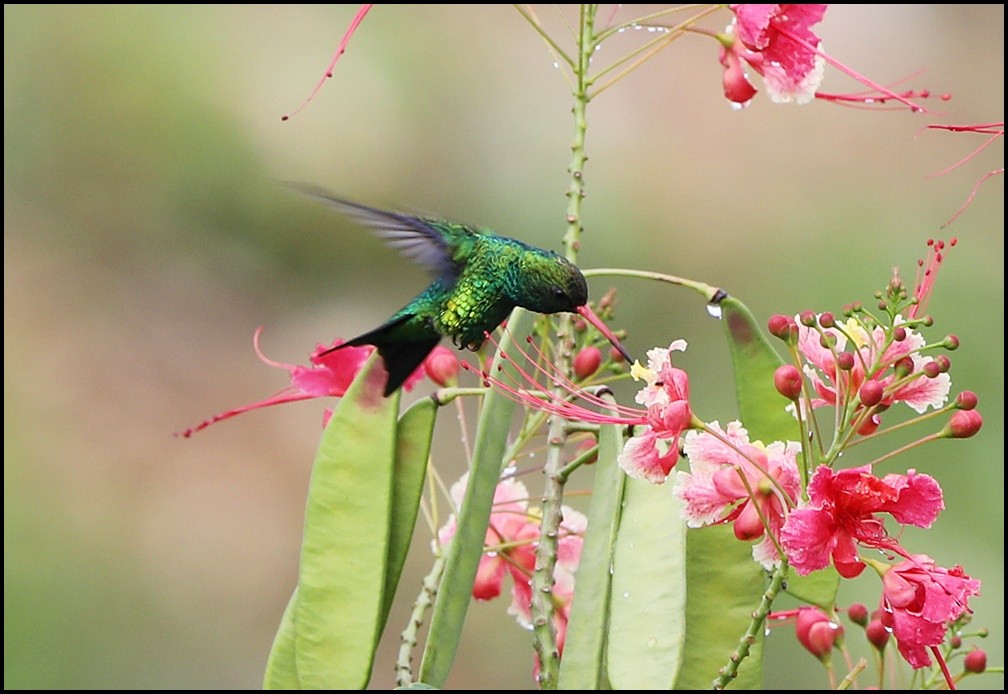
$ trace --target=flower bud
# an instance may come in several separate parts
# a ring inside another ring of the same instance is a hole
[[[871,620],[867,625],[865,630],[868,641],[876,648],[881,651],[885,648],[891,635],[889,630],[885,627],[880,619],[876,618]]]
[[[824,328],[831,328],[835,326],[835,319],[834,315],[830,312],[825,312],[819,316],[819,325]]]
[[[789,327],[795,322],[790,317],[779,314],[774,314],[768,320],[767,326],[770,334],[782,340],[786,341],[789,337],[791,332]]]
[[[934,378],[938,376],[941,372],[940,366],[937,361],[933,360],[924,364],[922,370],[927,378]]]
[[[955,350],[959,347],[960,343],[959,339],[955,334],[950,334],[945,337],[942,344],[945,348],[951,351]]]
[[[799,322],[803,325],[807,327],[812,327],[816,322],[816,315],[811,311],[807,310],[802,312],[799,316]]]
[[[945,430],[947,436],[954,438],[969,438],[976,434],[982,426],[983,420],[980,414],[976,409],[970,410],[958,410],[954,412]]]
[[[615,346],[610,348],[609,356],[610,360],[615,363],[619,363],[625,361],[622,351],[621,353]]]
[[[973,391],[963,391],[956,397],[956,406],[961,410],[974,410],[978,402],[978,397]]]
[[[949,638],[949,645],[954,649],[958,649],[962,647],[962,639],[959,635],[954,635]]]
[[[881,419],[877,414],[873,414],[863,422],[856,432],[862,436],[867,436],[875,432],[880,425]]]
[[[853,354],[849,352],[840,352],[837,356],[836,360],[837,368],[842,371],[850,371],[854,366],[855,362],[855,358]]]
[[[973,648],[964,656],[964,668],[967,672],[976,673],[981,673],[985,671],[987,662],[987,654],[983,649],[977,648]]]
[[[832,333],[825,333],[820,336],[819,344],[825,349],[830,349],[834,347],[837,343],[837,336]]]
[[[797,613],[795,630],[797,639],[808,651],[821,660],[827,658],[842,630],[839,625],[831,621],[829,617],[816,608],[801,608]]]
[[[937,364],[939,369],[941,373],[945,373],[949,371],[951,366],[951,361],[947,356],[943,355],[939,355],[934,358],[934,362]]]
[[[866,626],[869,620],[869,615],[867,607],[862,603],[854,603],[849,606],[847,612],[848,618],[854,623],[862,626]]]
[[[794,365],[787,364],[779,367],[774,374],[774,385],[778,392],[786,398],[793,401],[797,400],[801,393],[803,384],[803,379],[801,373]]]
[[[913,372],[913,361],[908,355],[896,361],[894,365],[894,370],[897,377],[901,378],[906,376]]]
[[[589,346],[580,350],[576,355],[574,359],[573,367],[575,375],[580,379],[585,379],[589,377],[597,371],[601,363],[602,355],[601,351],[596,346]]]
[[[426,358],[423,363],[424,370],[429,380],[442,387],[453,386],[457,384],[460,367],[459,359],[453,351],[443,346],[437,346]]]
[[[892,332],[893,340],[897,342],[901,342],[905,340],[907,336],[907,332],[905,328],[901,326],[897,326]]]
[[[862,404],[866,407],[872,407],[876,405],[882,400],[884,388],[880,382],[873,380],[869,380],[864,383],[859,390],[859,396]]]

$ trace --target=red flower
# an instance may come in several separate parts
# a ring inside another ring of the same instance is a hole
[[[969,577],[958,564],[951,569],[936,566],[931,558],[925,555],[916,555],[888,569],[883,576],[883,623],[891,628],[901,654],[916,669],[932,664],[927,650],[942,643],[948,622],[953,621],[968,610],[968,597],[979,595],[980,581]]]
[[[941,488],[933,477],[910,470],[907,475],[890,474],[881,479],[872,475],[870,465],[836,472],[824,465],[818,467],[808,487],[810,498],[808,506],[792,510],[781,531],[780,541],[791,563],[799,575],[806,575],[829,564],[831,559],[840,576],[852,578],[861,573],[865,565],[858,557],[856,544],[892,551],[904,557],[909,556],[896,541],[888,535],[882,520],[875,514],[888,513],[901,523],[928,528],[944,507]]]

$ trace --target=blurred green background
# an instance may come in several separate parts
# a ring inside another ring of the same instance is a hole
[[[426,275],[369,234],[283,188],[285,179],[319,184],[354,200],[474,222],[545,247],[561,249],[571,128],[569,89],[544,45],[511,6],[378,6],[368,15],[327,85],[303,112],[283,123],[320,77],[357,6],[4,6],[4,688],[258,688],[273,635],[296,577],[304,498],[324,405],[316,402],[253,412],[184,440],[171,434],[223,409],[263,398],[286,385],[286,373],[263,367],[251,350],[252,333],[264,325],[263,351],[280,362],[303,363],[316,343],[354,335],[382,321],[426,284]],[[731,110],[722,95],[715,44],[697,35],[678,42],[591,103],[582,267],[620,266],[674,273],[721,286],[744,301],[762,323],[770,313],[834,310],[855,299],[869,303],[897,265],[910,282],[928,237],[957,235],[930,306],[933,340],[954,331],[963,344],[952,356],[953,389],[977,391],[985,426],[973,440],[934,443],[896,460],[884,473],[914,467],[935,476],[946,490],[946,509],[931,530],[903,533],[903,544],[983,580],[982,596],[972,602],[992,666],[1004,663],[1003,175],[989,180],[956,223],[942,231],[983,173],[1003,166],[1003,140],[946,176],[930,177],[979,147],[985,136],[922,130],[927,123],[978,124],[1003,119],[1004,5],[854,5],[831,7],[817,29],[827,53],[880,82],[953,93],[930,114],[771,104],[762,92],[743,113]],[[721,330],[693,295],[661,285],[596,278],[591,295],[619,288],[617,320],[635,354],[684,336],[696,412],[705,419],[733,419],[730,365]],[[506,613],[504,599],[472,607],[451,688],[532,688],[530,638]],[[389,689],[399,632],[430,560],[430,532],[421,521],[371,686]],[[768,637],[767,688],[826,686],[818,664],[783,627]],[[438,426],[435,461],[449,483],[464,469],[453,412],[446,410]],[[606,43],[597,60],[611,59],[650,36],[631,32]],[[866,576],[846,586],[852,600],[877,601],[878,580]],[[830,67],[822,90],[847,93],[861,87]],[[963,687],[1002,689],[1003,675],[966,680]],[[566,42],[555,7],[535,9]],[[891,439],[903,443],[941,427],[937,421]]]

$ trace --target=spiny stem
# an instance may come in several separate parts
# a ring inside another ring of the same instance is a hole
[[[558,415],[551,415],[547,427],[547,446],[541,529],[532,582],[531,612],[534,636],[534,647],[540,663],[539,686],[544,690],[557,688],[559,666],[559,653],[553,619],[555,608],[552,594],[562,513],[562,507],[565,478],[562,474],[564,446],[567,438],[566,420]],[[581,232],[581,202],[584,196],[583,170],[587,159],[585,151],[586,115],[590,82],[588,75],[591,55],[595,47],[594,24],[597,5],[582,5],[580,9],[577,58],[573,98],[574,138],[569,169],[570,176],[567,211],[567,231],[564,237],[566,258],[576,264]],[[557,331],[556,370],[569,379],[572,374],[572,354],[574,346],[572,316],[566,313],[559,317]],[[553,388],[559,397],[563,393],[558,385]]]
[[[401,634],[401,642],[395,666],[397,687],[407,687],[414,683],[411,666],[412,654],[418,643],[418,632],[423,623],[424,614],[431,608],[437,592],[445,565],[445,560],[443,556],[438,556],[432,566],[431,570],[423,580],[421,591],[414,604],[410,619],[408,624]]]

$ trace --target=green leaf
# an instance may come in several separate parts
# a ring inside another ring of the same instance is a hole
[[[387,375],[377,352],[371,356],[335,410],[323,434],[312,472],[308,493],[294,621],[296,628],[295,651],[297,671],[302,688],[363,689],[368,684],[382,624],[389,537],[396,430],[400,391],[384,398],[382,394]]]
[[[300,684],[297,671],[295,653],[295,645],[296,631],[294,617],[296,608],[297,592],[296,587],[289,600],[284,612],[268,658],[264,678],[263,689],[291,690],[300,689]]]
[[[708,689],[721,668],[725,666],[750,624],[752,614],[758,605],[765,587],[765,571],[753,560],[750,544],[736,539],[731,527],[722,525],[688,530],[686,542],[687,580],[686,633],[683,661],[674,687],[679,690]],[[752,646],[749,657],[740,665],[737,678],[729,685],[734,689],[758,689],[762,687],[762,654],[763,640],[761,636]]]
[[[671,494],[667,486],[653,484],[644,480],[626,479],[624,491],[624,506],[621,512],[614,555],[607,655],[608,678],[615,689],[670,689],[676,680],[682,657],[686,626],[686,526],[682,519],[681,502]]]
[[[494,491],[498,483],[515,406],[514,402],[504,394],[490,389],[484,397],[474,444],[473,459],[466,490],[457,518],[457,531],[447,550],[444,576],[437,594],[419,673],[419,680],[437,687],[444,686],[457,650],[490,518]],[[512,312],[500,342],[500,347],[491,368],[495,370],[508,364],[501,356],[512,344],[511,335],[523,336],[531,331],[535,315],[520,308]]]
[[[558,684],[560,689],[594,690],[608,688],[604,665],[614,550],[626,476],[616,461],[624,442],[621,425],[602,425],[599,432],[598,456],[594,472],[594,484],[580,560],[576,576],[576,591],[571,607],[563,655],[560,664]]]
[[[436,405],[430,397],[414,402],[400,417],[396,431],[396,452],[393,479],[393,489],[389,549],[382,614],[382,631],[387,620],[412,539],[424,483],[436,418]]]
[[[785,592],[800,600],[821,607],[826,613],[831,613],[835,605],[840,583],[840,577],[834,567],[830,566],[805,576],[799,576],[791,566],[785,584]]]
[[[787,403],[774,387],[773,380],[775,370],[785,362],[774,349],[746,306],[736,299],[728,296],[720,303],[733,361],[736,389],[740,418],[750,435],[751,440],[761,440],[767,443],[777,440],[799,440],[800,434],[797,421],[786,409]]]

